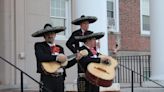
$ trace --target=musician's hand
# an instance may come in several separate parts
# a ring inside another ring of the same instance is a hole
[[[66,62],[61,63],[61,67],[65,67],[68,63],[68,61],[64,61]]]
[[[76,52],[76,59],[77,61],[81,59],[83,56],[82,54],[78,52],[77,54]]]
[[[63,54],[59,54],[58,56],[57,54],[56,61],[57,61],[61,63],[65,62],[66,60],[67,62],[67,56]]]
[[[79,53],[83,56],[87,56],[88,55],[88,51],[85,49],[83,50],[82,50],[79,52],[77,53]]]
[[[109,61],[107,59],[106,61],[102,61],[103,64],[109,64]]]
[[[104,55],[99,55],[100,61],[101,62],[108,61],[108,56]]]

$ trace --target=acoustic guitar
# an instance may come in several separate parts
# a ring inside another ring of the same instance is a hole
[[[108,63],[90,63],[87,67],[86,75],[86,79],[88,80],[95,85],[99,86],[108,87],[112,85],[112,81],[115,77],[115,67],[116,67],[118,63],[117,62],[114,58],[108,56],[109,60],[108,58]]]
[[[62,63],[56,62],[57,61],[53,61],[51,62],[43,62],[41,63],[42,67],[43,70],[47,73],[55,73],[61,66],[66,65],[67,65],[68,61],[66,61]],[[83,56],[84,56],[88,55],[88,51],[86,50],[81,50],[79,53]],[[68,59],[72,58],[76,56],[76,54],[72,54],[72,55],[67,56],[67,60]]]

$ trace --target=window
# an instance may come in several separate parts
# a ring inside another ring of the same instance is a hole
[[[140,0],[141,2],[141,34],[145,35],[149,35],[150,33],[150,20],[149,7],[149,0]]]
[[[107,17],[109,18],[113,18],[114,14],[112,13],[114,12],[113,7],[113,2],[111,1],[107,1]]]
[[[60,37],[61,38],[61,36],[66,36],[69,34],[67,33],[71,30],[70,26],[71,28],[70,22],[71,24],[71,19],[70,21],[71,17],[71,0],[51,0],[50,15],[50,19],[53,26],[65,26],[67,31],[65,31],[58,34],[61,35]]]
[[[142,15],[143,20],[142,18],[143,25],[142,23],[143,26],[142,29],[146,31],[150,31],[150,17],[147,15]]]
[[[107,0],[107,12],[108,26],[108,30],[111,31],[118,32],[119,30],[119,22],[118,19],[119,21],[118,17],[119,13],[118,15],[118,8],[119,10],[118,5],[118,0]]]

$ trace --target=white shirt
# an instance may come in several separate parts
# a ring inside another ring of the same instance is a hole
[[[92,58],[97,58],[98,56],[97,55],[93,55],[93,56],[90,57]],[[88,46],[84,44],[84,46],[88,48],[89,49],[91,48],[89,47]]]
[[[83,42],[79,42],[79,47],[83,46],[85,44]],[[84,31],[85,32],[82,28],[81,31],[82,31],[82,35],[84,35]]]

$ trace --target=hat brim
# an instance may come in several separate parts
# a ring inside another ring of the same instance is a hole
[[[38,30],[38,31],[32,34],[32,37],[40,37],[44,36],[45,33],[54,32],[54,33],[58,33],[63,31],[67,28],[62,26],[58,26],[56,27],[50,27],[52,28]]]
[[[104,32],[97,32],[99,33],[94,33],[89,35],[81,36],[75,36],[75,39],[81,42],[83,42],[87,40],[87,39],[96,38],[96,40],[102,38],[104,36]]]
[[[98,20],[97,19],[97,18],[93,16],[84,16],[86,17],[79,18],[72,21],[72,24],[76,25],[80,25],[82,23],[80,22],[87,21],[90,23],[93,23]]]

